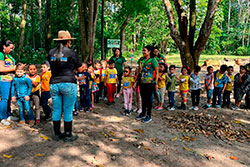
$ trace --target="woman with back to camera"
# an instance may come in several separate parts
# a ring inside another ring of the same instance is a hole
[[[79,137],[76,135],[72,135],[72,128],[73,110],[75,102],[77,99],[77,81],[74,74],[74,70],[76,69],[79,71],[82,64],[76,52],[69,48],[73,39],[68,31],[58,31],[58,39],[53,39],[59,43],[56,48],[50,50],[48,59],[49,59],[52,75],[50,82],[50,92],[52,97],[53,103],[53,112],[52,116],[55,135],[57,141],[62,139],[66,142],[75,140]],[[64,134],[61,133],[60,128],[60,123],[62,111],[64,116]]]

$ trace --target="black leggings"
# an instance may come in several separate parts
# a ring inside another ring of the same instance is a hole
[[[230,102],[230,97],[231,91],[229,91],[225,90],[223,96],[223,106],[227,106],[225,107],[229,108],[231,101]]]
[[[122,73],[118,75],[118,79],[119,83],[117,87],[117,92],[115,93],[119,93],[121,89],[121,84],[123,73]]]
[[[199,105],[200,97],[200,89],[196,90],[192,90],[191,93],[192,102],[192,106],[198,106]]]
[[[153,88],[153,84],[151,83],[141,83],[140,86],[140,91],[142,102],[142,111],[141,115],[143,116],[147,115],[147,116],[151,117],[152,103],[152,98]]]

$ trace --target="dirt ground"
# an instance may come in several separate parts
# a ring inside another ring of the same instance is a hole
[[[57,142],[53,140],[53,133],[52,122],[43,122],[38,126],[31,127],[13,122],[11,126],[6,127],[0,126],[0,167],[44,167],[48,166],[53,167],[117,167],[119,166],[126,167],[199,167],[203,166],[210,167],[245,167],[250,166],[250,146],[249,142],[238,142],[234,141],[228,142],[219,139],[212,135],[208,137],[202,134],[185,133],[181,130],[172,128],[168,123],[165,118],[174,116],[178,114],[190,113],[196,115],[201,113],[216,116],[224,116],[225,121],[229,122],[236,120],[243,122],[234,126],[241,126],[249,131],[250,129],[250,112],[245,110],[237,111],[233,111],[229,109],[214,109],[194,111],[189,110],[183,111],[178,110],[174,111],[159,111],[153,110],[152,115],[153,122],[146,124],[135,120],[136,112],[129,117],[123,116],[119,112],[123,110],[122,98],[118,98],[115,105],[108,106],[101,101],[91,113],[80,112],[78,116],[74,117],[74,127],[73,132],[79,136],[78,140],[74,142],[68,143],[61,141]],[[196,139],[192,141],[187,141],[180,139],[184,135]],[[201,98],[201,105],[205,105],[205,95],[203,91]],[[180,98],[177,93],[176,98],[176,105],[180,105]],[[231,156],[238,157],[238,160],[230,160]],[[190,104],[190,94],[187,102]]]

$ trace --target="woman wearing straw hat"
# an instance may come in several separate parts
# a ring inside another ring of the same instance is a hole
[[[73,71],[76,69],[79,71],[82,64],[77,54],[73,50],[69,48],[73,39],[68,31],[58,31],[58,38],[53,40],[58,42],[57,47],[49,51],[49,57],[48,57],[50,64],[51,68],[52,76],[50,80],[50,90],[52,98],[53,104],[53,112],[52,116],[55,135],[56,140],[64,140],[65,142],[77,140],[78,136],[76,135],[72,135],[72,128],[73,110],[74,106],[77,96],[77,82]],[[63,135],[60,130],[60,123],[62,111],[64,115],[64,129],[65,133]]]

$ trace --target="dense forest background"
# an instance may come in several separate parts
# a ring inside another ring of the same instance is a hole
[[[169,47],[170,49],[170,54],[178,54],[179,50],[170,35],[169,23],[164,5],[162,0],[142,0],[138,1],[132,0],[87,0],[83,1],[73,0],[1,0],[0,5],[0,40],[9,39],[13,41],[16,47],[13,56],[20,61],[38,63],[44,60],[49,49],[56,45],[52,39],[57,37],[58,30],[68,30],[72,36],[77,38],[73,43],[72,48],[85,60],[86,55],[93,55],[93,59],[101,59],[103,48],[103,58],[110,56],[112,50],[107,48],[107,39],[122,39],[123,51],[123,55],[130,56],[130,51],[134,49],[136,55],[140,54],[143,46],[147,44],[154,44],[159,47],[161,53],[166,54]],[[211,33],[202,54],[206,54],[241,55],[245,56],[250,55],[250,4],[249,0],[222,0],[219,4],[214,20]],[[206,15],[208,0],[196,0],[196,15],[197,19],[196,26],[196,31],[198,32]],[[183,6],[188,16],[189,14],[188,6],[190,2],[189,0],[183,0]],[[177,12],[173,13],[177,18]],[[195,33],[196,39],[199,33]]]

